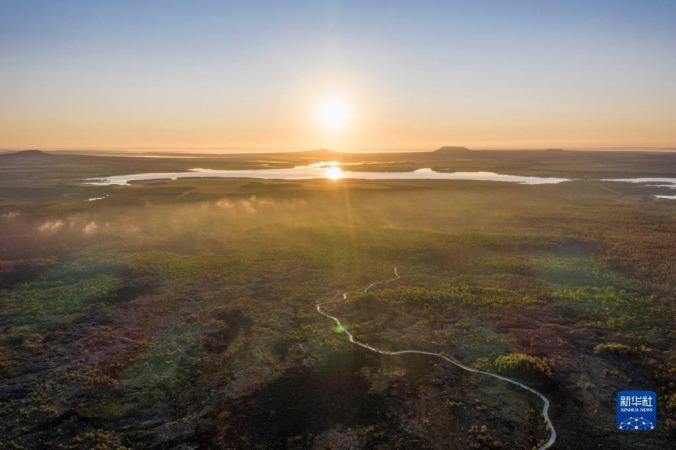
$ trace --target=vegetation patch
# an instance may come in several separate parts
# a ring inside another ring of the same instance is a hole
[[[551,364],[545,359],[522,353],[510,353],[512,354],[502,355],[495,359],[494,365],[498,372],[502,374],[514,375],[518,377],[531,378],[535,375],[542,376],[548,379],[553,379],[554,376]]]

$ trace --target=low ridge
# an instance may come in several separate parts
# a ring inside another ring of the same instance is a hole
[[[23,150],[15,152],[9,153],[0,154],[0,156],[7,158],[43,158],[53,156],[40,150],[32,149],[30,150]]]

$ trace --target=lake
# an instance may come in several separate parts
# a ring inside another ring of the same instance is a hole
[[[523,184],[556,184],[570,180],[563,178],[507,175],[490,172],[437,172],[429,168],[425,168],[407,172],[383,172],[349,171],[341,169],[342,164],[335,162],[323,162],[304,166],[281,169],[223,170],[217,170],[198,168],[183,172],[157,173],[146,173],[93,178],[86,179],[90,184],[105,185],[126,185],[130,182],[165,179],[194,178],[245,178],[295,180],[320,179],[407,180],[466,180],[507,182]]]
[[[198,168],[183,172],[153,173],[145,173],[93,178],[85,179],[89,184],[102,185],[128,185],[129,182],[168,179],[174,180],[181,178],[242,178],[296,180],[321,179],[404,180],[465,180],[503,182],[533,185],[550,184],[556,184],[572,180],[567,178],[510,175],[484,171],[474,172],[437,172],[428,167],[406,172],[392,172],[354,171],[344,170],[340,167],[362,164],[358,163],[341,163],[333,161],[329,161],[291,168],[277,169],[221,170]],[[676,178],[625,178],[623,179],[603,179],[598,181],[641,183],[656,187],[668,187],[676,190]],[[656,195],[657,198],[670,199],[676,199],[676,195]]]
[[[676,189],[676,178],[668,178],[664,177],[656,178],[645,177],[643,178],[636,178],[614,179],[605,179],[601,181],[623,182],[638,183],[644,184],[655,187],[666,187],[672,189]],[[676,200],[676,195],[655,195],[656,198],[667,199],[672,199]]]

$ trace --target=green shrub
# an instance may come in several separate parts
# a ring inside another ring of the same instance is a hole
[[[536,374],[544,376],[549,379],[553,379],[553,373],[551,365],[544,359],[534,356],[521,353],[513,353],[500,356],[495,360],[494,365],[499,373],[520,376],[532,376]]]
[[[612,342],[599,344],[594,347],[594,353],[599,354],[608,353],[622,356],[633,355],[637,353],[636,349],[630,346],[623,344]]]

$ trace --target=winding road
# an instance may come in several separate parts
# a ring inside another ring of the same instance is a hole
[[[466,371],[498,379],[517,386],[539,397],[543,402],[542,415],[547,425],[550,435],[548,441],[541,446],[539,450],[547,449],[554,445],[557,436],[556,431],[548,414],[549,410],[550,402],[543,394],[532,388],[513,379],[492,373],[476,369],[466,366],[448,355],[442,352],[437,353],[410,349],[395,351],[382,350],[360,341],[354,338],[353,334],[344,327],[338,318],[329,314],[322,310],[322,305],[334,304],[347,300],[347,294],[343,292],[342,299],[338,300],[323,302],[316,305],[316,309],[318,313],[334,321],[337,325],[349,338],[350,342],[366,349],[380,354],[387,355],[418,354],[431,356],[443,359],[456,366]],[[395,266],[394,271],[395,277],[388,280],[371,283],[363,290],[366,292],[378,285],[392,282],[398,280],[400,277]]]

